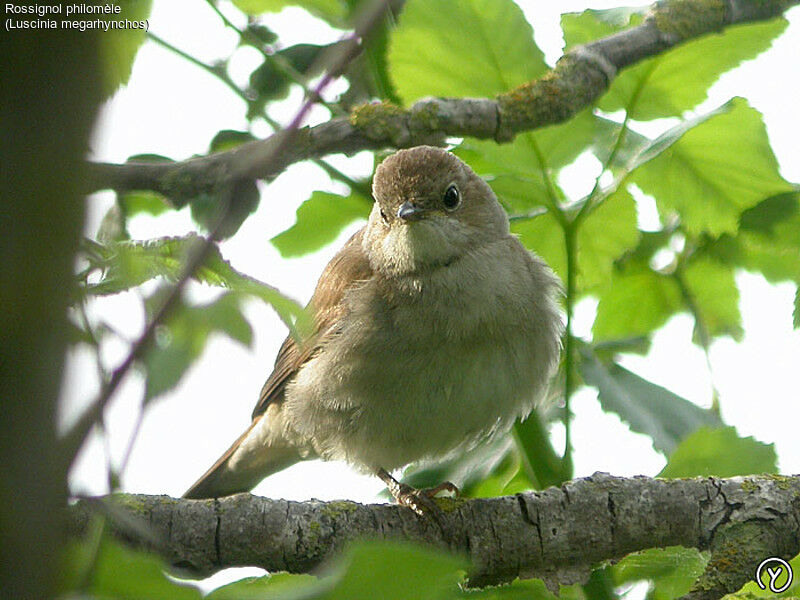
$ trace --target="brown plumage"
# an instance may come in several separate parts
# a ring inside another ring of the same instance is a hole
[[[287,337],[280,349],[272,372],[263,387],[249,428],[184,496],[191,498],[222,496],[250,489],[266,476],[304,458],[342,459],[365,471],[380,475],[400,501],[418,507],[403,488],[386,472],[416,461],[439,457],[507,429],[516,418],[527,415],[544,391],[558,359],[562,326],[555,299],[560,286],[550,270],[510,235],[508,220],[488,185],[452,154],[440,149],[425,146],[397,152],[377,168],[373,185],[375,203],[366,226],[353,236],[324,269],[309,305],[314,315],[314,330],[299,344]]]

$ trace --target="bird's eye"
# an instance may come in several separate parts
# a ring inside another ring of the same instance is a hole
[[[443,204],[446,209],[451,211],[456,209],[460,205],[461,197],[458,189],[455,184],[451,184],[445,191],[443,195],[442,200]]]
[[[384,223],[388,225],[388,218],[384,210],[382,209],[380,209],[380,215]]]

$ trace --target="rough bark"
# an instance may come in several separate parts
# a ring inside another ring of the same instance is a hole
[[[447,136],[464,136],[509,141],[518,133],[565,121],[601,96],[620,69],[661,53],[683,42],[708,34],[718,33],[728,26],[773,18],[800,0],[666,0],[654,4],[650,14],[641,25],[574,49],[560,59],[555,69],[541,78],[524,84],[492,99],[436,98],[419,101],[407,109],[387,103],[369,104],[356,107],[349,116],[299,130],[287,144],[281,133],[224,152],[173,163],[91,164],[91,187],[96,190],[110,188],[119,191],[145,189],[162,193],[178,208],[202,192],[215,193],[246,180],[273,178],[293,163],[334,153],[351,154],[361,150],[443,143]],[[278,145],[286,147],[278,156],[272,151]]]
[[[709,478],[662,480],[644,477],[620,478],[600,473],[553,488],[492,499],[440,500],[441,514],[420,518],[408,508],[391,505],[363,505],[352,502],[296,502],[263,498],[245,494],[214,500],[184,500],[164,496],[122,495],[102,499],[111,514],[115,532],[129,542],[161,553],[172,565],[202,576],[232,566],[258,566],[270,571],[311,572],[354,539],[387,539],[413,541],[467,556],[471,563],[470,584],[480,586],[505,582],[517,578],[541,577],[550,585],[583,581],[596,564],[647,548],[678,545],[712,551],[708,568],[687,598],[697,599],[716,598],[735,590],[753,577],[758,564],[766,557],[792,558],[800,552],[800,477],[757,476],[726,479]],[[86,531],[94,503],[83,501],[71,508],[70,525],[74,535]]]

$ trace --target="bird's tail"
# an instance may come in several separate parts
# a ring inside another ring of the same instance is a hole
[[[212,466],[184,493],[183,497],[189,499],[215,498],[249,491],[259,483],[262,479],[303,459],[295,447],[288,445],[277,445],[268,443],[264,438],[262,416],[255,418],[250,426]]]

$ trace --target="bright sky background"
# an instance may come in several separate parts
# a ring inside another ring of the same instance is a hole
[[[148,409],[122,481],[124,491],[179,496],[249,424],[250,413],[286,331],[270,308],[254,302],[247,309],[256,336],[252,350],[218,335],[179,386]],[[797,370],[800,354],[800,333],[790,330],[794,289],[789,285],[770,286],[761,277],[742,272],[738,277],[746,337],[740,345],[727,338],[714,343],[711,354],[714,380],[720,391],[724,418],[742,434],[776,444],[782,473],[800,473]],[[119,162],[136,153],[158,153],[178,159],[204,153],[218,129],[245,129],[245,105],[228,88],[207,73],[153,43],[146,43],[139,53],[129,85],[104,106],[91,151],[95,159]],[[316,189],[345,191],[316,167],[296,164],[263,191],[259,211],[247,221],[235,238],[222,244],[222,253],[236,268],[276,287],[304,303],[309,299],[321,269],[357,225],[345,232],[337,243],[312,256],[283,261],[268,240],[292,224],[296,207]],[[714,108],[735,94],[745,96],[763,114],[785,178],[800,183],[800,117],[797,112],[800,87],[797,59],[800,48],[800,8],[786,13],[792,24],[765,55],[720,78],[703,108]],[[619,475],[656,474],[665,462],[644,436],[632,434],[615,416],[602,413],[592,390],[584,390],[574,399],[575,476],[586,476],[599,469]],[[657,334],[650,356],[626,358],[623,363],[636,372],[705,407],[710,403],[710,380],[702,352],[691,344],[691,319],[679,315]],[[204,2],[196,0],[155,0],[150,23],[153,32],[207,63],[230,52],[238,41]],[[372,502],[384,486],[376,478],[359,476],[344,465],[313,462],[297,465],[264,481],[255,493],[300,500],[345,498]],[[521,2],[550,63],[559,57],[562,45],[557,13],[618,6],[615,2],[530,2]],[[143,378],[137,373],[127,378],[108,412],[109,450],[115,464],[122,458],[135,422],[143,387]],[[65,398],[65,419],[70,419],[99,389],[91,354],[81,349],[70,357]],[[337,38],[337,33],[294,8],[264,19],[286,45],[301,41],[323,42]],[[92,315],[105,318],[132,340],[139,334],[145,320],[136,295],[123,294],[93,302]],[[73,492],[106,493],[106,449],[98,436],[86,448],[72,476]],[[130,226],[133,238],[183,234],[194,229],[186,209],[167,218],[136,217]],[[328,160],[348,173],[367,175],[373,161],[367,152],[352,157],[332,156]],[[258,61],[254,50],[241,49],[231,71],[235,80],[243,84]],[[90,198],[91,235],[113,197],[107,193]],[[121,361],[128,349],[121,343],[104,349],[104,359],[109,371]],[[301,99],[296,89],[276,118],[286,124]],[[587,332],[593,309],[591,301],[580,304],[578,333]],[[571,168],[565,188],[586,190],[585,172]],[[193,285],[195,298],[212,298],[215,292]],[[326,118],[326,111],[317,111],[310,120]],[[262,137],[270,132],[262,126],[255,131]]]

